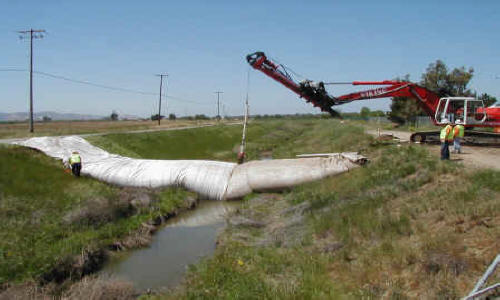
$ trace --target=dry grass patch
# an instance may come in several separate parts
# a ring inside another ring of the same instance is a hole
[[[329,269],[333,281],[342,283],[345,289],[357,297],[457,298],[466,295],[500,249],[500,195],[498,191],[498,173],[464,172],[461,167],[436,161],[431,157],[424,155],[417,158],[412,154],[398,163],[397,170],[391,169],[391,165],[384,163],[384,169],[379,169],[376,162],[372,167],[372,171],[383,177],[384,173],[395,174],[399,170],[407,168],[410,172],[386,181],[380,179],[370,183],[362,169],[354,177],[364,181],[359,191],[338,191],[332,210],[321,217],[316,217],[317,234],[315,244],[321,245],[342,241],[347,245],[332,255],[334,259]],[[419,167],[413,169],[407,166],[418,160]]]
[[[158,126],[156,121],[144,120],[133,121],[131,120],[116,121],[104,120],[100,121],[96,120],[94,121],[62,121],[40,122],[35,122],[35,133],[29,133],[28,130],[29,127],[27,123],[18,122],[6,123],[0,123],[0,138],[15,138],[22,137],[45,136],[64,135],[107,132],[119,132],[136,130],[163,129],[202,125],[207,124],[214,124],[214,121],[202,121],[178,120],[174,121],[166,120],[162,121],[162,125]]]
[[[132,283],[116,279],[105,279],[93,277],[88,277],[83,279],[79,282],[73,285],[63,294],[62,299],[95,300],[119,300],[136,299],[136,295]]]

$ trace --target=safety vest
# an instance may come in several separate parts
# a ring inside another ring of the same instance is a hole
[[[69,160],[70,165],[74,164],[75,163],[79,163],[81,162],[81,158],[80,155],[76,154],[72,154]]]
[[[453,132],[454,130],[454,136],[457,137],[463,138],[464,136],[464,126],[459,124],[455,126]]]
[[[452,126],[448,124],[447,126],[443,127],[440,133],[440,140],[442,141],[446,140],[449,141],[453,141],[454,135]],[[447,135],[447,133],[448,129],[449,131]]]

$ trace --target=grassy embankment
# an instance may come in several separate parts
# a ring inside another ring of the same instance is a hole
[[[222,126],[165,132],[156,132],[141,134],[111,134],[103,136],[95,136],[87,138],[91,143],[113,153],[138,158],[161,159],[214,159],[230,161],[235,161],[241,139],[241,126]],[[301,135],[307,134],[315,124],[320,124],[321,120],[289,120],[283,121],[269,120],[252,123],[247,133],[247,146],[248,160],[257,159],[262,155],[271,155],[275,158],[280,157],[291,157],[299,152],[294,151],[295,137]],[[307,151],[314,151],[314,147],[310,147]]]
[[[9,146],[0,146],[0,223],[0,285],[9,282],[13,283],[29,280],[41,281],[61,280],[73,270],[63,268],[74,263],[74,256],[88,254],[108,245],[138,229],[145,221],[170,212],[182,205],[187,193],[179,190],[171,189],[160,191],[132,190],[122,189],[104,184],[92,179],[84,177],[77,179],[64,172],[60,163],[36,151],[25,148]],[[77,277],[79,272],[88,272],[93,270],[77,270],[72,276]],[[140,203],[132,202],[138,197],[147,200]],[[57,265],[60,270],[53,270]]]
[[[61,280],[68,276],[77,278],[84,273],[91,272],[92,267],[74,258],[79,255],[83,256],[94,253],[118,240],[125,239],[136,231],[141,229],[143,223],[183,206],[188,193],[177,189],[157,190],[146,190],[124,189],[104,184],[89,178],[75,178],[64,172],[60,163],[36,151],[20,147],[0,145],[0,225],[0,287],[7,283],[16,283],[28,281],[40,281]],[[123,149],[112,152],[147,158],[217,158],[229,160],[234,159],[235,155],[232,151],[240,141],[241,126],[220,126],[182,131],[161,132],[138,134],[119,134],[102,137],[92,137],[94,141],[107,145],[112,150]],[[308,124],[297,122],[302,125],[284,126],[279,134],[265,140],[275,143],[285,139],[291,139],[296,132],[307,130]],[[282,124],[270,122],[263,125],[255,126],[250,135],[253,139],[263,135]]]
[[[370,298],[458,298],[467,294],[486,267],[500,250],[500,172],[491,170],[466,170],[462,165],[451,162],[441,162],[424,148],[417,145],[378,145],[358,127],[340,125],[335,120],[310,124],[309,130],[298,133],[283,147],[274,148],[278,156],[304,152],[322,152],[364,149],[364,153],[373,160],[369,165],[338,176],[298,187],[285,194],[249,196],[237,218],[246,218],[253,221],[229,226],[220,238],[219,245],[214,256],[191,268],[183,287],[173,294],[158,295],[151,298],[230,299],[253,299]],[[498,281],[498,275],[491,282]]]
[[[216,121],[206,120],[201,121],[181,120],[171,121],[167,120],[163,120],[160,128],[157,124],[157,121],[100,121],[96,120],[94,121],[61,121],[37,122],[34,124],[35,132],[30,134],[28,131],[29,125],[25,122],[12,122],[0,123],[0,139],[13,138],[40,136],[55,136],[60,135],[83,134],[107,132],[120,132],[138,130],[160,129],[181,127],[192,126],[196,126],[202,124],[214,124]]]
[[[499,233],[500,173],[492,171],[466,170],[451,163],[442,163],[418,146],[372,145],[372,138],[364,135],[362,128],[332,120],[257,121],[250,126],[248,152],[252,159],[271,152],[274,158],[289,157],[299,153],[308,153],[361,150],[373,160],[370,165],[340,176],[301,186],[283,194],[248,197],[241,215],[265,224],[256,227],[241,225],[230,226],[223,235],[215,256],[192,268],[184,287],[173,296],[190,298],[311,298],[352,296],[453,297],[464,295],[498,250]],[[1,150],[20,156],[16,165],[13,158],[5,159],[10,167],[0,174],[24,174],[11,176],[24,183],[28,177],[32,185],[47,192],[34,191],[32,199],[25,200],[21,192],[26,187],[18,186],[2,202],[1,212],[13,225],[0,231],[4,235],[13,230],[11,237],[21,244],[15,247],[33,249],[22,258],[13,252],[2,254],[20,268],[12,273],[19,281],[36,277],[39,271],[27,272],[33,265],[27,264],[30,255],[36,255],[35,241],[50,253],[59,240],[78,236],[78,226],[58,231],[67,233],[51,235],[51,229],[62,225],[62,217],[76,205],[107,193],[113,198],[121,190],[87,179],[77,182],[85,196],[74,200],[70,187],[74,179],[69,176],[64,177],[59,188],[64,191],[64,196],[57,196],[44,178],[45,174],[63,177],[61,170],[54,161],[41,155],[20,153],[27,150],[13,148]],[[92,138],[93,142],[117,153],[146,158],[212,158],[231,160],[239,140],[240,127],[222,126],[195,130],[133,135],[113,135]],[[117,226],[117,220],[97,226],[90,226],[89,232],[96,233],[95,239],[85,243],[106,244],[106,228]],[[52,262],[45,256],[39,255],[39,264]],[[133,218],[120,218],[126,224],[132,224]],[[40,214],[44,226],[35,225]],[[13,181],[4,175],[0,183]],[[50,259],[58,260],[61,253],[55,253]],[[198,154],[200,149],[210,148],[209,152]],[[78,251],[89,246],[82,243]],[[60,203],[51,207],[52,200]],[[40,203],[48,207],[36,208]]]

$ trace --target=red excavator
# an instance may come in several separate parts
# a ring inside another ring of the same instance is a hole
[[[358,100],[392,97],[409,97],[415,99],[421,107],[428,115],[435,125],[442,125],[445,119],[453,123],[462,123],[468,130],[477,127],[486,127],[493,128],[496,133],[488,132],[467,130],[465,142],[470,144],[493,145],[500,145],[500,106],[484,107],[483,101],[469,97],[447,97],[441,98],[435,93],[423,87],[411,82],[387,80],[383,81],[361,81],[347,82],[343,84],[381,86],[376,88],[335,97],[328,94],[325,88],[325,83],[308,80],[297,82],[293,79],[286,67],[272,61],[262,52],[256,52],[247,56],[248,63],[254,68],[261,71],[270,77],[283,84],[308,102],[335,117],[341,117],[339,113],[331,107],[344,104]],[[411,140],[415,142],[430,142],[439,141],[439,130],[429,132],[417,132],[411,135]]]

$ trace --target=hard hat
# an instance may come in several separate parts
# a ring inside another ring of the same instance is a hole
[[[462,124],[462,123],[461,119],[457,119],[455,123],[458,124]]]
[[[445,123],[446,124],[450,123],[448,119],[447,118],[443,118],[441,121],[441,123]]]

